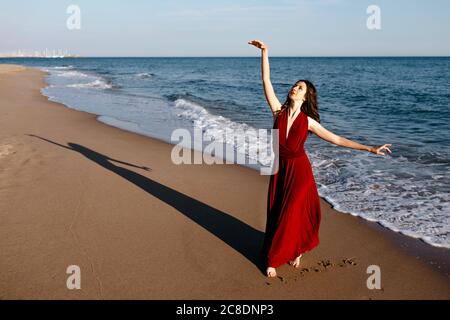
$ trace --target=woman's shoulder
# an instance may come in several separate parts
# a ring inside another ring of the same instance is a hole
[[[275,120],[277,117],[278,119],[278,117],[286,108],[281,107],[279,110],[277,110],[273,113],[274,115]]]
[[[282,114],[282,109],[280,109],[273,112],[273,121],[274,125],[276,124],[277,120],[280,116],[281,112]]]

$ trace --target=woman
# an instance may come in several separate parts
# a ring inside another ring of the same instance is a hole
[[[369,152],[379,155],[384,155],[383,150],[391,151],[388,144],[372,147],[363,145],[339,136],[321,127],[319,118],[316,90],[313,84],[307,80],[298,80],[290,90],[285,102],[282,106],[274,92],[270,79],[270,75],[267,46],[259,40],[251,40],[249,44],[261,49],[262,77],[265,96],[274,116],[274,129],[279,129],[279,164],[277,173],[271,176],[268,191],[266,232],[262,251],[266,259],[268,277],[275,277],[277,267],[287,262],[298,269],[302,254],[311,250],[319,244],[319,227],[321,218],[320,201],[316,185],[309,160],[303,147],[309,131],[325,140],[336,145]]]

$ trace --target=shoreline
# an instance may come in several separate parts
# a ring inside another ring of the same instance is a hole
[[[423,243],[434,248],[446,250],[450,253],[450,248],[433,244],[420,237],[409,235],[403,231],[399,230],[395,230],[385,225],[380,221],[375,221],[369,220],[360,215],[349,212],[344,212],[336,209],[332,202],[325,197],[321,196],[319,197],[324,201],[334,210],[342,214],[348,214],[354,217],[360,218],[369,223],[373,223],[383,228],[406,237],[413,241],[416,240],[420,243]],[[102,115],[79,110],[77,108],[71,107],[55,100],[53,100],[48,96],[41,92],[42,95],[52,102],[58,103],[70,109],[86,113],[95,117],[97,121],[111,127],[132,133],[168,144],[172,147],[176,145],[167,140],[163,139],[140,132],[127,129],[126,126],[121,126],[112,124],[107,121],[99,119],[105,117],[109,118],[109,116]],[[232,163],[258,172],[260,171],[257,164],[244,164]],[[450,256],[448,260],[440,261],[447,266],[447,275],[450,275]],[[50,76],[49,72],[44,71],[37,67],[32,68],[43,72],[46,76]],[[195,149],[195,152],[202,152],[196,149]],[[226,159],[220,159],[225,163]],[[439,257],[432,256],[435,258],[439,260]],[[112,119],[123,122],[123,120]],[[209,153],[207,157],[212,157]],[[395,241],[401,241],[401,238]],[[201,164],[204,164],[203,159]],[[48,86],[48,83],[44,83]],[[194,149],[189,149],[193,151]]]
[[[356,297],[362,299],[375,298],[412,298],[416,297],[446,299],[450,297],[449,283],[448,279],[450,270],[449,261],[449,249],[434,247],[420,240],[390,230],[378,223],[365,220],[361,217],[356,217],[349,214],[339,212],[332,208],[326,200],[321,198],[322,211],[325,219],[320,235],[326,239],[321,242],[321,249],[306,254],[311,257],[305,259],[305,268],[314,268],[307,271],[302,271],[301,276],[285,266],[280,268],[279,274],[282,278],[267,280],[261,274],[261,270],[255,272],[254,266],[259,264],[249,248],[254,248],[254,243],[249,247],[237,244],[228,232],[223,230],[212,224],[208,224],[207,219],[195,215],[191,208],[184,207],[181,203],[185,201],[190,201],[193,207],[204,205],[205,199],[199,204],[196,199],[207,198],[209,203],[214,203],[213,209],[208,205],[204,210],[216,210],[219,206],[221,211],[216,213],[230,225],[254,233],[254,239],[259,238],[264,230],[265,214],[265,200],[260,198],[265,195],[268,177],[260,176],[256,170],[240,165],[225,166],[215,165],[209,166],[205,164],[194,166],[176,166],[163,162],[167,160],[167,153],[173,146],[164,141],[110,126],[97,120],[98,115],[71,109],[61,104],[49,101],[46,97],[41,94],[40,89],[44,83],[43,72],[29,68],[25,70],[6,74],[0,72],[0,85],[6,86],[4,79],[16,77],[16,83],[9,84],[7,90],[2,90],[2,95],[10,95],[6,101],[11,101],[10,89],[22,90],[23,82],[27,82],[25,90],[25,97],[19,97],[15,100],[28,98],[35,105],[39,104],[33,112],[36,122],[24,119],[24,124],[20,123],[22,119],[19,117],[18,123],[12,124],[8,122],[18,118],[13,109],[6,104],[4,98],[0,101],[0,114],[5,116],[2,124],[8,123],[0,132],[0,146],[10,145],[12,149],[21,145],[26,149],[22,154],[30,154],[37,153],[41,159],[37,163],[33,162],[35,158],[31,157],[22,160],[30,165],[39,175],[39,170],[50,173],[54,167],[55,159],[64,160],[70,169],[74,162],[82,167],[87,166],[86,171],[92,171],[94,178],[97,174],[100,180],[105,179],[113,179],[119,176],[125,179],[114,180],[122,189],[112,188],[108,191],[120,195],[126,187],[126,193],[140,199],[135,206],[136,212],[145,209],[148,205],[153,208],[158,208],[163,211],[167,209],[158,202],[171,202],[160,190],[154,189],[156,182],[149,182],[154,179],[145,180],[142,170],[136,168],[129,172],[117,166],[110,165],[110,158],[105,160],[97,149],[88,151],[84,144],[76,142],[77,136],[92,144],[96,143],[96,148],[103,148],[110,153],[122,155],[121,160],[132,164],[145,165],[142,160],[148,158],[152,159],[157,158],[156,166],[169,168],[177,173],[160,171],[156,176],[159,180],[158,187],[176,197],[180,197],[179,202],[169,204],[190,219],[178,221],[174,223],[184,230],[190,230],[205,240],[212,234],[216,237],[201,245],[195,243],[196,236],[188,244],[195,247],[200,246],[204,250],[200,260],[195,263],[190,256],[185,257],[187,264],[193,263],[191,268],[196,267],[206,272],[201,266],[203,261],[217,271],[224,271],[214,263],[215,260],[209,257],[210,249],[217,251],[213,244],[217,245],[217,238],[221,239],[220,244],[227,244],[223,249],[232,247],[232,258],[227,263],[221,255],[216,257],[220,262],[234,269],[233,265],[238,264],[245,268],[246,264],[242,265],[241,256],[235,255],[236,251],[248,259],[254,267],[242,273],[251,274],[255,281],[252,297],[259,299],[271,296],[267,291],[272,294],[276,292],[280,299],[295,298],[295,294],[301,294],[293,289],[304,287],[305,282],[310,285],[308,295],[303,294],[302,298],[314,297],[319,299],[333,297]],[[385,249],[387,253],[385,257],[380,258],[380,265],[386,265],[388,276],[392,282],[391,286],[386,285],[385,290],[376,292],[364,289],[364,277],[368,277],[362,265],[369,260],[369,252],[375,257],[382,254]],[[19,238],[14,238],[14,233],[9,232],[13,239],[5,242],[1,251],[6,252],[6,265],[0,262],[0,283],[7,281],[6,292],[0,284],[0,298],[5,299],[18,296],[22,297],[30,296],[22,290],[14,295],[13,283],[7,280],[5,272],[10,271],[12,266],[16,264],[8,262],[15,260],[20,261],[20,258],[13,254],[26,249],[18,249],[15,243],[19,239],[26,242],[27,236],[22,234]],[[155,298],[153,294],[145,293],[145,286],[139,291],[132,290],[132,293],[120,294],[108,289],[100,283],[104,273],[92,271],[90,275],[94,279],[93,283],[97,283],[97,289],[93,288],[85,297],[91,298],[96,295],[102,297],[109,296],[116,297],[125,296]],[[417,280],[425,274],[430,277],[429,283],[416,283],[413,292],[402,292],[402,287],[392,285],[399,281],[390,265],[395,265],[392,261],[397,261],[408,261],[408,266],[399,265],[395,267],[402,270],[409,275],[408,281],[415,276]],[[333,285],[328,284],[314,274],[322,275],[328,280],[333,279],[332,274],[339,274],[340,272],[344,274],[343,279],[351,283],[345,285],[346,289],[339,296],[332,292],[325,294],[314,289],[315,281],[328,290],[332,290]],[[219,293],[203,279],[196,279],[202,282],[200,286],[214,292],[213,297],[225,297],[229,296],[247,298],[240,289],[237,295],[231,289],[236,287],[230,284],[237,280],[227,278],[228,284],[221,283],[224,279],[219,283],[228,288]],[[83,228],[79,227],[76,232],[72,229],[77,225],[72,222],[70,229],[73,237],[79,241],[84,238],[79,235],[86,232],[93,231],[88,237],[93,243],[100,242],[108,243],[111,239],[98,240],[94,235],[100,238],[106,237],[106,235],[99,235],[97,230],[92,230],[89,224],[85,224]],[[84,197],[84,203],[75,203],[74,208],[83,207],[85,212],[90,211],[83,206],[102,206],[96,197],[92,198],[83,193],[82,181],[76,190]],[[12,192],[17,194],[25,190],[30,191],[26,186],[15,183],[15,176],[8,176],[8,172],[4,173],[0,170],[0,174],[6,174],[6,181],[12,182],[10,186],[4,186],[5,193]],[[171,274],[167,279],[166,283],[171,289],[160,296],[175,298],[185,296],[174,290],[172,281],[178,283],[185,278]],[[67,118],[68,129],[65,133],[60,129],[64,129],[64,125],[56,122],[49,122],[53,126],[45,127],[39,116],[42,112],[55,119],[59,117]],[[99,260],[96,254],[93,259],[89,250],[95,250],[85,248],[83,256],[94,271],[97,267],[103,270],[108,269]],[[361,244],[366,250],[360,251],[364,248],[355,248],[355,239],[349,238],[343,240],[334,233],[347,229],[349,235],[353,232],[360,238]],[[339,267],[340,260],[353,258],[341,253],[346,251],[352,251],[357,252],[357,265],[349,264],[350,266]],[[248,182],[254,187],[247,190],[240,190],[244,193],[250,198],[250,202],[243,195],[239,195],[239,190],[228,191],[234,189],[229,181],[244,183]],[[143,195],[136,195],[133,188],[129,187],[129,181],[133,185],[153,195],[151,200],[139,198]],[[176,248],[183,246],[185,242],[179,242],[178,236],[169,233],[169,243]],[[313,270],[321,263],[328,258],[334,266],[329,268],[325,266],[318,271]],[[22,202],[7,198],[6,209],[11,209]],[[65,298],[77,295],[66,291],[59,290],[55,296]],[[77,160],[66,160],[66,153],[85,155]],[[40,181],[53,191],[53,184],[46,182],[47,176],[40,176],[36,181]],[[157,219],[164,224],[168,230],[171,230],[171,223],[164,216]],[[97,255],[105,259],[115,260],[114,254],[110,252],[106,256],[98,250]],[[74,196],[67,195],[62,205],[69,203],[77,202]],[[42,139],[24,135],[29,134],[37,135],[45,133],[47,137],[40,137],[54,142],[50,143]],[[128,229],[138,229],[142,232],[138,221],[129,224]],[[113,233],[116,237],[123,238],[123,233],[119,232],[120,228],[116,226]],[[210,190],[205,191],[202,179],[211,182]],[[144,272],[149,264],[141,263],[138,272]],[[105,211],[100,210],[98,219],[103,219],[104,223],[108,221],[103,215]],[[418,287],[423,289],[427,287],[435,292],[419,292]],[[160,257],[163,253],[153,251],[146,247],[152,254]],[[121,216],[123,211],[116,209],[119,211],[112,211],[116,217]],[[116,203],[119,207],[123,201],[127,201],[125,196],[120,196],[121,201]],[[140,234],[144,238],[151,237],[155,242],[161,241],[153,238],[145,233]],[[0,219],[7,221],[14,218],[1,215]],[[29,110],[21,110],[21,116],[26,116]],[[61,186],[72,187],[63,181],[59,181]],[[8,161],[8,156],[0,160],[0,169],[3,164],[2,160]],[[47,231],[59,233],[59,228],[51,229]],[[201,291],[196,291],[196,297],[203,297]],[[83,186],[93,192],[100,192],[94,190],[88,185]],[[230,213],[237,213],[238,218],[231,218]],[[352,250],[341,250],[348,247],[353,242]],[[98,141],[92,137],[92,133],[98,134]],[[20,171],[25,167],[18,168],[19,176],[18,181],[21,181]],[[225,196],[221,197],[222,188],[227,191]],[[169,210],[173,219],[178,214]],[[184,189],[183,195],[173,192]],[[135,148],[137,146],[144,146],[150,150]],[[131,260],[140,260],[135,256],[130,256]],[[70,177],[77,179],[75,171]],[[48,110],[46,112],[40,105],[45,105]],[[152,169],[150,173],[144,172],[145,176],[152,175]],[[196,224],[202,226],[199,230],[195,229]],[[74,209],[72,213],[80,215],[78,211]],[[355,285],[355,277],[361,280]],[[95,200],[95,205],[86,199]],[[381,243],[372,243],[379,238]],[[64,148],[69,149],[76,152],[67,152]],[[349,287],[353,288],[356,292],[350,292]],[[189,238],[189,232],[182,235]],[[336,243],[330,240],[334,235]],[[105,171],[113,173],[105,176]],[[191,182],[183,184],[184,179]],[[69,127],[78,127],[78,131]],[[68,142],[64,145],[60,139]],[[123,180],[127,180],[128,184],[123,184]],[[126,252],[126,246],[120,250]],[[91,161],[86,164],[86,157]],[[237,277],[242,281],[247,278]],[[60,138],[57,142],[53,136]],[[39,233],[33,236],[40,238]],[[224,187],[216,186],[223,183]],[[206,229],[206,234],[200,233]],[[56,252],[50,254],[53,258]],[[256,210],[258,214],[255,214],[252,210]],[[192,194],[185,198],[187,193]],[[357,229],[359,233],[351,230]],[[51,134],[53,139],[48,139]],[[60,143],[59,148],[55,143]],[[52,155],[47,157],[47,152]],[[63,195],[63,190],[58,194]],[[89,166],[94,162],[95,166]],[[167,185],[173,185],[174,189]],[[89,231],[83,231],[85,227]],[[181,255],[184,251],[178,251]],[[40,98],[36,95],[37,90]],[[60,277],[65,278],[63,273]],[[1,229],[9,227],[6,225]],[[158,274],[163,271],[159,269]],[[249,226],[254,225],[255,229]],[[107,203],[102,204],[107,207]],[[234,275],[233,271],[229,275]],[[153,197],[159,198],[159,201]],[[42,214],[45,215],[45,209]],[[157,230],[151,229],[157,233]],[[52,298],[51,294],[47,296]]]
[[[407,229],[403,229],[394,223],[388,223],[385,218],[372,219],[357,210],[341,208],[340,203],[342,202],[336,200],[333,194],[328,194],[321,192],[322,188],[327,189],[329,186],[319,183],[317,184],[320,197],[330,205],[334,210],[357,217],[360,217],[367,221],[376,223],[392,231],[418,240],[426,243],[434,247],[444,248],[450,250],[450,246],[443,245],[430,239],[427,235],[418,233]],[[105,113],[95,113],[95,111],[86,111],[87,113],[95,115],[98,121],[110,126],[126,131],[131,132],[175,146],[175,145],[167,136],[168,132],[163,136],[151,131],[147,131],[140,127],[140,123],[124,120],[119,117],[106,115]],[[78,110],[83,110],[84,108],[77,105],[74,101],[69,102],[60,96],[53,96],[48,91],[47,94],[45,89],[52,86],[47,82],[47,86],[40,91],[50,101],[59,103],[71,109]],[[259,171],[258,164],[249,164],[247,160],[246,163],[234,163],[254,170]],[[45,73],[47,77],[53,75],[49,71],[40,67],[32,67]],[[194,147],[190,149],[200,152],[203,150]],[[220,161],[227,161],[224,158],[220,158]],[[181,123],[178,127],[184,127]],[[67,68],[72,69],[73,65]],[[344,203],[346,199],[341,199]],[[312,159],[311,160],[319,161],[320,160]],[[389,206],[389,202],[385,204]]]
[[[339,211],[334,208],[333,204],[324,197],[320,196],[320,199],[324,202],[334,211],[340,214],[349,215],[361,220],[369,226],[383,233],[403,249],[407,253],[428,264],[435,268],[438,272],[442,272],[448,277],[450,277],[450,248],[436,246],[427,242],[423,239],[410,236],[400,231],[393,230],[377,221],[370,221],[361,216]],[[83,112],[94,117],[96,121],[105,125],[121,130],[164,143],[173,147],[174,145],[165,140],[154,137],[109,124],[98,119],[98,118],[103,116],[84,111],[77,110],[75,111]],[[233,163],[233,165],[237,165],[254,171],[259,172],[259,169],[250,165],[238,164]],[[59,102],[54,102],[66,108],[76,110]],[[36,68],[34,68],[48,75],[49,73]],[[50,98],[41,93],[41,94],[51,102]],[[191,149],[192,152],[198,152],[200,151]]]

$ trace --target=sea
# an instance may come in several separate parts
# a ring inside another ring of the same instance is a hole
[[[333,145],[312,134],[308,136],[305,148],[311,163],[320,196],[326,199],[336,210],[376,222],[394,231],[420,239],[434,246],[450,248],[450,57],[270,57],[271,79],[277,98],[283,103],[291,86],[299,79],[309,79],[317,87],[321,125],[337,135],[368,145],[392,144],[391,151],[383,156]],[[18,58],[0,59],[0,63],[12,63],[35,67],[47,72],[47,86],[41,91],[49,100],[62,103],[68,107],[98,115],[97,119],[106,124],[175,144],[180,142],[173,139],[174,130],[184,128],[194,135],[195,129],[211,140],[222,142],[237,151],[251,158],[253,146],[245,148],[235,139],[226,139],[225,132],[243,133],[273,128],[273,117],[264,96],[261,78],[261,63],[259,57],[152,57],[148,58]],[[268,164],[261,153],[257,165],[248,165],[258,171],[258,165]]]

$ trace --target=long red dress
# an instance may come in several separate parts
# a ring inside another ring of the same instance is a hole
[[[290,127],[287,140],[286,135],[288,115],[288,108],[284,108],[279,114],[274,122],[273,129],[279,129],[279,167],[277,172],[271,176],[268,189],[266,230],[262,252],[267,260],[267,266],[275,268],[292,260],[301,254],[314,248],[319,244],[319,228],[321,217],[320,201],[310,162],[304,149],[304,145],[308,134],[308,119],[306,113],[300,112]]]

